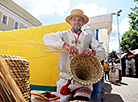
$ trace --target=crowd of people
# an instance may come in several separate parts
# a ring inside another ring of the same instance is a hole
[[[105,75],[104,76],[106,81],[108,81],[115,84],[118,82],[121,82],[122,78],[121,72],[122,70],[120,66],[120,61],[119,60],[115,60],[115,58],[112,59],[111,60],[110,58],[109,63],[106,59],[104,65],[104,69]],[[108,80],[107,78],[108,76]]]

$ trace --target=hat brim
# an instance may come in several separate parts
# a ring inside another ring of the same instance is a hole
[[[89,18],[85,15],[79,15],[75,14],[77,15],[71,15],[67,16],[65,20],[66,20],[66,22],[70,24],[70,18],[74,16],[80,16],[84,18],[84,24],[86,24],[89,20]]]

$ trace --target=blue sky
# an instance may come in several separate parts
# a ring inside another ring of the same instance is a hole
[[[48,25],[61,23],[65,22],[65,18],[69,15],[71,10],[74,8],[78,8],[83,10],[85,15],[86,15],[89,17],[112,13],[115,13],[121,9],[122,10],[121,15],[119,18],[119,25],[120,39],[124,32],[128,30],[129,25],[128,21],[129,21],[128,17],[128,13],[132,12],[131,11],[130,8],[132,8],[137,5],[136,4],[133,0],[12,0],[26,10],[35,17],[43,23],[43,26]],[[117,19],[115,15],[113,17],[112,31],[110,35],[109,46],[109,52],[114,51],[118,52],[119,44],[118,45],[117,28]]]

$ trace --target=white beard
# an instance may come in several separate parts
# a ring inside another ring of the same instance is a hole
[[[74,27],[71,28],[76,32],[80,31],[81,29],[81,28],[80,24],[74,24]],[[79,25],[79,27],[75,27],[75,25]]]

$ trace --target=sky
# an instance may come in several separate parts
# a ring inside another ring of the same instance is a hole
[[[75,8],[83,10],[85,15],[86,15],[89,17],[113,13],[117,13],[120,10],[122,10],[119,17],[118,16],[119,26],[119,30],[120,38],[121,40],[121,36],[127,31],[129,27],[129,23],[128,22],[129,20],[128,15],[131,11],[130,7],[131,8],[135,8],[133,7],[138,5],[132,0],[12,0],[35,17],[41,22],[43,23],[43,26],[55,24],[61,23],[65,22],[65,18],[69,15],[70,15],[70,11]],[[109,40],[109,52],[110,52],[114,51],[119,52],[118,36],[117,21],[117,17],[115,14],[113,17],[112,30]]]

